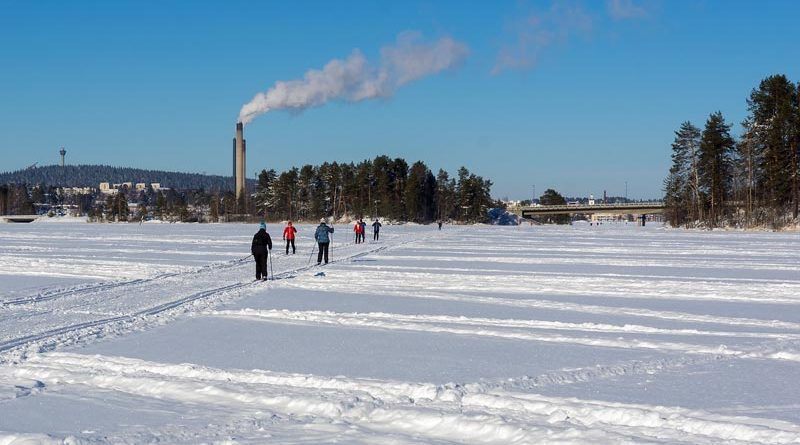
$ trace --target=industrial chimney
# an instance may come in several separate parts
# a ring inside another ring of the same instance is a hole
[[[238,203],[242,197],[246,197],[246,142],[243,136],[243,124],[240,122],[236,124],[236,130],[234,142],[234,150],[235,170],[234,174],[235,180],[235,194]]]
[[[66,151],[63,146],[62,146],[59,152],[59,153],[61,157],[61,164],[60,162],[61,167],[64,167],[65,165],[65,157]]]

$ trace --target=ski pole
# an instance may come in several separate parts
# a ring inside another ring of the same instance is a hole
[[[270,272],[271,280],[274,281],[274,271],[273,267],[274,261],[272,257],[271,251],[270,249],[268,257],[270,268]]]
[[[316,241],[312,247],[312,250],[307,263],[307,266],[310,265],[311,260],[313,256],[314,252],[316,248]]]

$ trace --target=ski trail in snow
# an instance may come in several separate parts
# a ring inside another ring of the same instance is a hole
[[[267,416],[275,414],[292,418],[311,417],[314,423],[351,424],[369,431],[462,443],[522,444],[527,443],[655,443],[659,442],[705,444],[790,444],[800,442],[800,426],[784,421],[715,414],[677,407],[619,403],[550,396],[469,385],[439,385],[381,380],[282,373],[259,370],[218,369],[188,364],[168,364],[121,357],[60,353],[34,355],[22,364],[0,366],[0,379],[26,379],[40,381],[46,388],[65,396],[79,397],[88,388],[186,404],[201,405],[229,416]]]
[[[441,280],[447,271],[438,272],[436,268],[429,272],[409,272],[390,270],[380,270],[384,267],[374,265],[375,269],[361,275],[358,283],[349,283],[352,288],[373,288],[381,290],[401,277],[402,288],[410,292],[419,293],[430,292],[431,288],[443,292],[462,292],[465,288],[477,293],[486,293],[505,295],[556,295],[626,299],[644,299],[735,302],[766,304],[785,304],[796,305],[800,300],[800,282],[770,282],[750,287],[734,282],[688,282],[678,279],[663,279],[648,281],[626,276],[600,277],[596,275],[531,272],[527,273],[518,271],[495,275],[479,273],[458,273],[459,281]],[[337,283],[342,289],[349,288],[347,283]]]
[[[210,271],[217,271],[240,266],[248,261],[245,259],[236,259],[220,264],[213,264],[207,265],[188,271],[164,273],[148,278],[142,278],[138,279],[107,283],[97,283],[71,287],[54,289],[49,289],[32,295],[1,301],[2,306],[8,306],[38,303],[83,293],[90,292],[105,291],[121,287],[127,287],[151,282],[177,276],[183,274],[198,274]]]
[[[244,259],[218,265],[208,265],[191,272],[168,274],[150,279],[80,288],[43,298],[29,305],[28,300],[6,306],[0,317],[3,327],[0,331],[0,363],[10,360],[23,360],[28,352],[46,351],[95,339],[122,335],[129,332],[169,322],[187,311],[201,311],[251,292],[266,283],[248,281],[242,282],[241,277],[252,272],[252,263]],[[426,238],[410,237],[396,237],[393,243],[338,244],[332,263],[348,261]],[[315,267],[306,265],[304,255],[281,259],[274,278],[288,278]]]
[[[647,252],[655,257],[629,259],[610,256],[614,254],[613,249],[605,248],[593,255],[591,249],[586,247],[579,249],[561,249],[557,255],[550,252],[538,252],[534,247],[518,251],[536,256],[522,257],[513,255],[497,256],[471,256],[475,251],[448,248],[447,253],[457,255],[458,262],[500,265],[529,266],[547,264],[574,264],[574,259],[562,257],[566,253],[579,253],[584,262],[594,259],[602,259],[603,266],[611,266],[649,268],[668,267],[675,258],[658,258],[657,253]],[[682,266],[694,269],[761,270],[780,270],[793,271],[797,269],[795,262],[775,263],[743,264],[739,261],[725,258],[711,260],[700,260],[696,258],[681,258],[680,262]],[[644,278],[661,278],[678,279],[692,281],[729,281],[759,283],[780,282],[786,282],[786,280],[739,278],[688,277],[677,275],[655,275],[633,272],[624,275],[610,274],[600,274],[604,276],[634,276]],[[454,256],[447,256],[436,252],[437,249],[430,249],[432,253],[424,255],[418,255],[388,256],[387,259],[394,260],[398,259],[416,261],[429,261],[446,263],[454,260]],[[622,249],[619,254],[629,254],[628,250]],[[492,271],[492,269],[481,267],[482,270]],[[505,272],[509,271],[505,269],[496,269]],[[514,252],[509,247],[507,251]]]
[[[237,310],[207,311],[204,315],[219,317],[236,318],[282,323],[294,323],[352,327],[490,337],[528,341],[571,344],[600,347],[631,349],[647,349],[694,354],[726,355],[751,358],[764,358],[800,361],[800,348],[786,349],[762,348],[734,348],[668,341],[594,337],[589,335],[602,332],[640,334],[697,335],[736,337],[757,337],[783,340],[787,343],[800,338],[795,334],[751,333],[661,329],[651,327],[626,325],[620,326],[585,323],[581,324],[532,320],[511,320],[441,316],[376,313],[340,313],[328,311],[303,311],[242,309]],[[550,330],[582,331],[587,335],[576,336],[553,334]]]
[[[725,331],[713,331],[693,329],[671,329],[632,324],[616,325],[604,323],[577,323],[522,319],[502,319],[478,317],[431,315],[412,315],[376,312],[362,313],[339,313],[328,311],[303,311],[242,309],[238,310],[210,311],[202,315],[207,315],[237,318],[283,318],[323,323],[334,323],[330,320],[341,320],[340,323],[356,325],[362,322],[371,327],[368,320],[383,321],[396,321],[400,322],[467,326],[473,328],[478,327],[517,328],[535,330],[576,331],[606,333],[649,334],[684,336],[697,336],[759,338],[787,340],[800,340],[800,334],[788,333]]]
[[[424,299],[525,308],[557,310],[602,315],[642,317],[673,321],[714,324],[748,327],[800,330],[800,323],[777,320],[767,320],[743,317],[730,317],[664,310],[619,306],[609,306],[538,299],[527,299],[495,297],[476,292],[472,294],[456,291],[441,292],[441,286],[418,289],[415,283],[422,277],[407,277],[402,273],[377,270],[366,274],[350,271],[343,271],[323,282],[308,280],[288,283],[284,286],[300,289],[336,291],[349,294],[384,295],[408,298]],[[394,280],[388,281],[388,286],[386,280],[388,275],[393,276]]]

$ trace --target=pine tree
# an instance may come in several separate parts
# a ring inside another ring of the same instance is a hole
[[[735,177],[737,177],[735,189],[738,191],[737,200],[742,202],[744,211],[744,225],[751,225],[755,223],[754,217],[756,202],[756,198],[758,194],[758,178],[762,177],[763,173],[760,167],[764,164],[760,158],[763,153],[758,148],[758,136],[754,126],[751,120],[747,119],[741,124],[743,128],[743,133],[735,148]]]
[[[700,184],[707,196],[707,206],[710,211],[708,221],[712,226],[716,226],[724,215],[725,203],[731,193],[731,157],[735,142],[730,135],[730,126],[725,123],[724,118],[721,112],[717,112],[710,115],[702,135],[700,146],[699,166]]]
[[[776,218],[781,216],[791,205],[795,218],[797,214],[798,160],[797,146],[798,128],[798,106],[797,87],[783,75],[773,75],[762,80],[757,88],[752,91],[748,101],[749,118],[752,123],[753,135],[756,150],[760,151],[761,169],[763,173],[761,180],[763,193],[762,201],[772,209]]]
[[[437,175],[436,182],[437,186],[436,195],[436,220],[444,220],[449,219],[452,215],[452,207],[454,200],[454,190],[452,187],[449,175],[445,170],[440,169]]]
[[[567,203],[566,199],[559,193],[553,189],[548,189],[540,196],[539,201],[541,205],[566,205]],[[569,224],[570,218],[568,214],[559,214],[555,215],[548,215],[543,217],[544,222],[560,224]]]
[[[275,204],[275,192],[274,188],[277,175],[274,169],[267,170],[263,169],[259,174],[255,193],[253,201],[257,214],[264,218],[273,211],[273,208]]]
[[[673,226],[684,225],[688,219],[697,221],[702,219],[702,211],[700,193],[700,182],[698,166],[699,158],[700,130],[688,121],[685,121],[675,133],[675,138],[672,144],[672,165],[669,172],[669,176],[665,179],[665,203],[667,210],[667,218]]]
[[[407,211],[406,219],[416,222],[423,222],[422,200],[423,184],[427,168],[420,160],[413,164],[407,178],[404,194],[405,207]]]
[[[163,192],[159,190],[156,193],[156,209],[155,211],[158,219],[163,221],[167,210],[166,198]]]
[[[211,198],[209,205],[209,210],[210,222],[219,222],[220,213],[221,201],[219,193],[214,193]]]

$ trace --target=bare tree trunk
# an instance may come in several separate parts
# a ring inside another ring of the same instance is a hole
[[[798,215],[799,196],[798,181],[798,152],[797,137],[795,137],[792,146],[792,189],[793,219],[797,219]]]
[[[697,150],[694,143],[691,144],[692,174],[693,206],[692,211],[694,221],[702,220],[703,216],[702,211],[702,207],[700,203],[699,190],[699,184],[700,182],[696,156]]]

